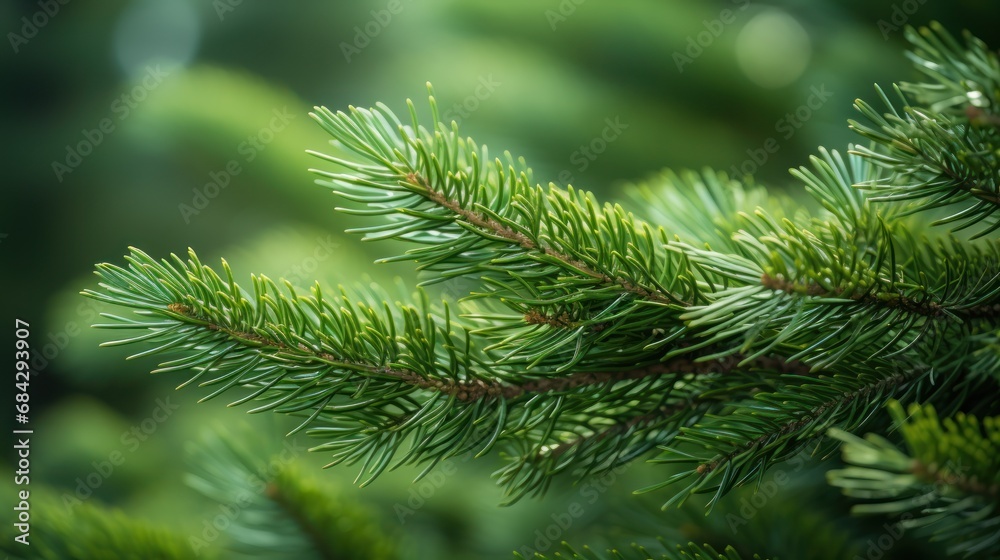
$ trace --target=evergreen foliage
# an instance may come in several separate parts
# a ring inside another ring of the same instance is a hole
[[[305,471],[286,450],[262,454],[262,450],[274,447],[253,434],[220,432],[212,433],[191,450],[192,471],[187,478],[188,484],[219,504],[232,517],[225,528],[225,558],[295,558],[303,560],[328,558],[370,560],[398,558],[393,541],[371,513],[339,496],[331,485],[323,483]],[[195,535],[189,539],[190,548],[199,554],[204,550],[215,550],[218,546]]]
[[[574,560],[741,560],[747,557],[740,555],[733,547],[728,547],[721,553],[708,545],[698,545],[690,542],[687,546],[678,545],[675,550],[671,550],[664,546],[665,552],[651,551],[644,547],[634,545],[630,548],[623,551],[615,550],[610,550],[604,555],[597,553],[586,547],[579,551],[564,543],[566,555],[557,551],[551,558],[555,559],[564,558]],[[534,558],[543,560],[550,557],[536,554]],[[753,559],[760,560],[760,556],[754,554]],[[520,554],[516,557],[524,559]]]
[[[908,451],[902,451],[894,444],[878,434],[867,434],[864,439],[840,430],[832,430],[831,436],[844,442],[842,447],[845,461],[852,466],[827,472],[830,483],[841,488],[846,495],[867,501],[854,507],[852,511],[861,515],[888,514],[899,520],[900,527],[948,544],[948,554],[970,558],[994,557],[1000,545],[1000,417],[987,417],[982,422],[961,412],[941,422],[932,406],[913,404],[905,411],[897,401],[891,401],[888,408]]]
[[[661,482],[642,490],[673,489],[664,507],[682,503],[694,493],[710,493],[709,507],[732,488],[760,481],[768,468],[805,450],[825,456],[845,433],[886,426],[877,413],[888,401],[931,403],[944,413],[996,409],[997,320],[1000,315],[1000,242],[988,236],[996,229],[999,69],[995,55],[973,37],[962,46],[941,29],[908,30],[915,49],[911,56],[930,81],[899,87],[904,105],[883,115],[861,100],[856,105],[870,123],[851,126],[871,142],[842,154],[825,149],[793,173],[816,203],[794,211],[784,198],[716,171],[665,173],[632,190],[633,211],[573,187],[537,186],[525,161],[505,152],[498,158],[441,120],[431,91],[431,128],[421,126],[413,103],[406,124],[385,106],[336,112],[318,107],[312,117],[332,136],[335,155],[313,152],[334,170],[314,170],[343,203],[342,212],[371,218],[372,225],[356,229],[367,241],[399,240],[413,247],[384,261],[414,261],[425,285],[463,277],[478,284],[462,301],[432,302],[428,291],[392,295],[376,285],[328,291],[317,283],[306,293],[263,277],[251,277],[248,290],[238,285],[225,261],[217,273],[194,254],[158,260],[132,248],[124,266],[98,264],[101,288],[85,295],[135,310],[136,317],[113,316],[101,327],[141,332],[108,344],[150,343],[139,355],[178,353],[155,372],[189,371],[210,398],[243,390],[234,403],[303,418],[297,429],[322,440],[313,450],[331,454],[331,464],[358,464],[363,485],[400,464],[424,464],[424,474],[443,459],[470,452],[482,455],[500,447],[510,462],[496,474],[510,501],[544,492],[554,475],[567,472],[579,480],[643,457],[669,465]],[[946,207],[953,211],[935,222],[976,229],[975,239],[928,227],[919,212]],[[694,557],[734,557],[692,548]]]
[[[106,507],[89,500],[69,507],[50,489],[31,489],[30,544],[26,546],[13,540],[16,533],[13,523],[5,525],[0,550],[11,559],[54,560],[77,559],[112,560],[136,560],[150,558],[169,560],[185,560],[191,558],[191,550],[183,534],[132,518],[119,510]],[[217,557],[210,552],[200,557],[209,560]]]
[[[97,560],[198,559],[357,559],[372,560],[400,558],[392,537],[372,512],[338,494],[335,487],[301,467],[297,456],[246,430],[219,429],[206,434],[190,448],[191,472],[186,476],[189,485],[217,503],[196,523],[188,523],[185,532],[179,522],[166,526],[139,519],[99,503],[96,498],[81,500],[45,486],[31,490],[30,544],[26,546],[13,539],[19,533],[12,523],[4,528],[0,551],[11,559],[54,560],[79,559]]]
[[[858,148],[858,152],[892,173],[862,186],[872,189],[877,201],[919,200],[912,211],[951,208],[954,212],[937,220],[936,224],[956,224],[956,230],[983,224],[978,236],[986,235],[1000,226],[995,214],[1000,206],[1000,155],[996,152],[1000,131],[997,109],[1000,99],[1000,64],[996,54],[981,41],[966,32],[963,46],[935,22],[927,29],[907,29],[906,36],[915,48],[907,55],[931,82],[903,84],[895,90],[905,107],[898,111],[880,88],[878,94],[889,113],[881,114],[870,105],[860,100],[855,105],[871,124],[850,123],[852,128],[875,143],[873,148]]]

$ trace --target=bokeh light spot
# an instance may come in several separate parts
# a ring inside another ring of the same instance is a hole
[[[774,10],[770,10],[756,15],[741,30],[736,41],[736,56],[738,64],[743,73],[754,83],[763,88],[772,89],[784,86],[793,82],[803,74],[811,57],[811,45],[808,33],[797,20],[785,12]]]
[[[154,62],[182,66],[187,65],[194,57],[200,40],[201,30],[199,16],[188,1],[161,2],[154,0],[137,0],[119,17],[114,34],[114,55],[122,69],[130,76],[144,73],[146,65]]]

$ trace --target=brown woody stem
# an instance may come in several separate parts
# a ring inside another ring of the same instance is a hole
[[[275,348],[284,352],[309,356],[329,365],[355,371],[368,375],[394,378],[417,388],[438,391],[466,402],[498,397],[510,399],[530,393],[567,391],[583,386],[637,379],[666,374],[694,374],[727,373],[735,370],[742,359],[739,354],[709,361],[700,361],[684,356],[675,357],[667,361],[623,370],[600,372],[579,372],[560,377],[534,379],[515,385],[480,379],[459,380],[448,378],[429,378],[409,369],[380,366],[347,360],[330,353],[316,350],[302,344],[292,347],[280,341],[267,338],[258,334],[225,327],[198,315],[187,304],[173,303],[168,306],[169,310],[202,324],[206,329],[223,333],[234,339],[260,346]],[[788,362],[778,357],[763,357],[756,360],[748,367],[800,373],[808,371],[805,365],[798,362]]]
[[[749,441],[730,452],[709,462],[701,464],[696,469],[697,473],[703,476],[730,462],[741,454],[782,436],[794,433],[808,425],[821,415],[832,409],[845,407],[854,401],[873,392],[879,392],[890,386],[904,383],[914,374],[900,372],[880,380],[875,383],[826,402],[794,420],[787,422],[776,429],[767,432],[754,439]]]
[[[994,319],[1000,315],[1000,304],[968,307],[946,307],[928,298],[919,300],[899,294],[883,292],[882,294],[853,294],[845,296],[861,304],[877,307],[901,309],[906,312],[933,318],[946,318],[949,314],[965,319]],[[815,283],[803,284],[793,282],[783,278],[764,274],[761,279],[761,284],[770,289],[792,294],[827,297],[845,297],[842,290],[829,290]]]

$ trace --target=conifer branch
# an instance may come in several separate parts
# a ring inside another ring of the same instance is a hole
[[[981,481],[977,476],[962,472],[956,472],[950,469],[945,465],[939,465],[935,463],[926,464],[918,459],[913,459],[911,471],[920,481],[938,487],[944,486],[953,488],[967,495],[974,495],[1000,503],[1000,481]]]
[[[221,332],[236,341],[297,354],[313,360],[313,364],[321,367],[330,366],[354,371],[361,374],[392,378],[418,388],[442,393],[464,402],[500,397],[511,399],[531,393],[565,392],[582,386],[613,383],[619,381],[640,379],[657,375],[723,374],[733,371],[741,361],[740,357],[729,357],[717,360],[699,361],[686,356],[675,357],[667,361],[619,371],[578,372],[558,377],[536,378],[517,384],[506,384],[495,380],[442,378],[432,379],[410,369],[379,366],[361,361],[347,361],[331,353],[317,350],[301,343],[294,348],[281,341],[268,338],[252,332],[242,332],[213,323],[210,319],[197,315],[188,305],[177,303],[167,304],[167,309],[197,322],[207,330]],[[749,368],[773,369],[780,372],[808,374],[808,368],[801,363],[790,364],[779,358],[761,357],[748,364]]]
[[[821,438],[829,429],[860,430],[887,399],[927,399],[950,411],[962,407],[970,393],[996,377],[997,321],[1000,316],[1000,241],[964,239],[927,231],[914,213],[955,204],[968,205],[939,222],[985,226],[980,238],[1000,225],[994,218],[1000,134],[989,118],[994,104],[984,104],[986,115],[962,109],[977,96],[996,96],[995,90],[956,81],[975,74],[983,85],[999,83],[995,56],[968,40],[965,54],[938,31],[925,33],[914,55],[933,81],[899,89],[925,105],[896,112],[879,91],[891,114],[881,115],[861,101],[857,106],[872,124],[854,127],[874,143],[842,154],[824,149],[793,173],[816,204],[789,212],[783,199],[715,172],[666,173],[630,190],[647,218],[573,188],[535,185],[528,164],[506,152],[498,159],[440,119],[431,94],[432,127],[422,127],[410,102],[411,123],[403,124],[385,105],[337,113],[318,107],[312,116],[332,137],[338,156],[311,152],[339,170],[313,170],[344,202],[343,212],[372,218],[357,231],[367,240],[394,239],[411,243],[411,249],[383,261],[415,261],[427,284],[464,276],[478,283],[475,291],[457,303],[431,304],[426,292],[404,295],[400,304],[379,289],[328,296],[317,285],[306,296],[257,276],[248,292],[236,285],[225,262],[221,276],[194,256],[157,261],[134,249],[125,266],[97,265],[102,287],[86,295],[135,310],[139,319],[113,316],[107,328],[140,330],[141,334],[111,344],[152,343],[142,354],[180,353],[156,371],[190,371],[215,397],[237,387],[250,391],[235,403],[305,418],[298,429],[325,441],[313,449],[332,454],[332,463],[360,464],[365,483],[399,464],[427,464],[468,452],[484,454],[502,445],[511,460],[497,475],[511,499],[544,491],[553,475],[567,470],[584,477],[635,459],[658,446],[665,452],[656,460],[688,466],[651,489],[688,481],[668,504],[707,489],[718,497]],[[966,101],[937,97],[944,90],[964,92]],[[961,65],[956,74],[937,70],[945,64]]]
[[[154,343],[144,354],[181,351],[185,357],[160,364],[159,372],[193,369],[195,375],[182,386],[203,378],[202,387],[216,387],[206,400],[239,386],[252,390],[233,404],[261,401],[253,412],[269,410],[306,417],[298,429],[319,437],[340,436],[314,448],[334,452],[334,463],[358,461],[376,451],[380,460],[369,472],[372,478],[389,466],[394,455],[401,452],[397,439],[411,433],[423,436],[396,463],[433,461],[444,445],[448,455],[472,451],[483,453],[497,442],[527,438],[526,458],[585,429],[593,417],[602,416],[613,422],[662,399],[679,382],[691,387],[699,377],[717,380],[737,373],[738,357],[697,359],[693,353],[620,369],[595,369],[601,360],[583,363],[579,372],[525,374],[518,362],[509,365],[477,347],[469,330],[458,331],[447,310],[432,311],[425,302],[421,308],[405,306],[379,313],[371,302],[389,299],[386,294],[373,294],[356,302],[345,290],[336,306],[316,286],[310,296],[298,296],[288,286],[285,293],[267,278],[253,278],[253,296],[234,283],[226,263],[221,277],[190,253],[187,263],[176,257],[158,262],[134,248],[127,268],[99,265],[103,291],[87,291],[89,297],[135,308],[144,321],[108,315],[115,323],[99,326],[142,330],[146,333],[111,344]],[[766,355],[739,367],[740,372],[759,371],[766,377],[786,371],[807,371],[807,366]],[[632,456],[649,445],[633,441],[612,452]],[[456,420],[467,417],[490,433],[472,433]],[[610,447],[591,452],[611,453]],[[530,488],[511,488],[516,494]]]
[[[470,209],[462,207],[458,201],[447,198],[444,194],[433,189],[424,178],[414,173],[407,174],[407,180],[422,186],[426,191],[428,199],[449,210],[468,223],[481,229],[494,237],[504,239],[525,249],[539,252],[560,262],[565,268],[577,271],[604,284],[615,285],[643,299],[665,304],[684,303],[653,288],[649,288],[638,285],[623,277],[614,278],[606,273],[594,269],[589,265],[578,259],[570,256],[543,243],[530,238],[525,233],[513,230],[509,225],[502,224],[497,220]]]
[[[399,557],[392,533],[381,526],[373,512],[340,496],[330,481],[318,481],[299,465],[291,445],[282,449],[249,430],[230,431],[221,429],[207,434],[190,453],[191,470],[186,477],[187,484],[219,504],[238,504],[240,513],[230,521],[223,544],[227,558],[300,557],[329,559],[356,558],[387,560]],[[192,537],[192,547],[199,556],[210,545]]]
[[[851,128],[872,141],[872,147],[855,147],[857,153],[891,172],[882,179],[859,183],[860,187],[872,189],[878,194],[872,201],[915,201],[911,212],[955,206],[958,210],[934,223],[939,224],[957,224],[955,229],[964,229],[981,223],[985,226],[973,237],[981,237],[1000,227],[996,214],[1000,206],[1000,159],[992,148],[1000,139],[1000,131],[991,125],[998,103],[1000,65],[996,53],[966,31],[964,45],[959,44],[940,24],[933,22],[929,28],[906,28],[906,37],[916,47],[907,55],[930,81],[894,87],[904,106],[902,112],[896,110],[880,87],[876,89],[881,101],[890,112],[883,116],[867,103],[859,100],[855,105],[872,126],[852,121]],[[911,98],[918,104],[909,107]]]
[[[692,467],[660,483],[644,488],[642,492],[652,491],[688,478],[694,478],[686,487],[666,502],[663,507],[682,504],[691,494],[706,491],[715,491],[707,507],[712,508],[719,498],[735,486],[763,473],[769,465],[794,455],[820,441],[830,427],[837,426],[844,430],[853,430],[864,424],[883,403],[894,397],[903,397],[914,393],[929,373],[918,368],[876,375],[847,376],[837,375],[830,379],[809,380],[799,385],[788,385],[772,393],[755,393],[752,399],[738,404],[732,414],[725,416],[707,415],[697,424],[681,428],[679,434],[655,462],[686,464]]]
[[[945,318],[958,318],[963,320],[976,319],[984,319],[993,322],[1000,320],[1000,304],[947,307],[936,301],[931,300],[928,294],[922,299],[886,292],[877,295],[870,293],[855,293],[848,295],[849,299],[867,306],[889,309],[897,309],[910,313],[936,319]],[[840,288],[830,290],[816,283],[798,284],[779,277],[772,277],[765,273],[760,280],[765,287],[773,290],[793,294],[823,297],[844,297],[844,290]]]
[[[237,341],[244,342],[302,355],[314,360],[314,365],[336,367],[367,375],[393,378],[415,387],[439,392],[466,402],[499,395],[510,397],[524,393],[517,391],[517,387],[507,386],[495,382],[489,383],[481,379],[462,380],[449,378],[437,379],[430,379],[410,369],[380,366],[360,361],[347,361],[329,352],[318,351],[301,343],[294,348],[278,340],[273,340],[252,332],[243,332],[221,326],[197,315],[185,304],[173,303],[166,306],[170,310],[202,323],[204,328],[210,331],[218,331]]]
[[[546,459],[557,460],[565,453],[572,448],[587,444],[597,444],[615,435],[623,434],[636,427],[643,427],[665,417],[671,416],[684,410],[694,408],[694,403],[683,403],[673,406],[662,406],[651,412],[636,415],[623,421],[615,423],[598,431],[564,442],[540,451],[537,458],[545,457]]]
[[[273,482],[268,484],[265,490],[265,496],[272,501],[291,519],[299,526],[308,538],[311,550],[315,550],[322,560],[337,560],[341,556],[335,552],[339,548],[332,542],[328,542],[328,536],[297,508],[297,504],[293,503],[278,484]]]
[[[902,436],[906,452],[879,435],[869,434],[863,439],[840,430],[832,430],[830,435],[841,442],[844,459],[851,466],[827,472],[829,483],[841,488],[845,495],[865,501],[852,507],[852,512],[861,515],[891,515],[899,519],[902,528],[917,535],[947,543],[949,554],[955,557],[994,557],[1000,540],[1000,452],[1000,417],[978,418],[961,413],[942,422],[931,405],[913,403],[905,410],[899,402],[890,401],[887,407]]]
[[[787,435],[798,433],[832,410],[840,409],[852,404],[859,398],[868,397],[873,393],[883,393],[888,389],[898,386],[906,381],[911,376],[903,373],[898,373],[891,376],[860,387],[853,391],[839,395],[832,399],[822,403],[796,418],[778,426],[745,443],[740,447],[728,453],[709,462],[700,464],[695,470],[700,475],[706,475],[731,462],[738,456],[749,451],[757,450],[761,446]]]

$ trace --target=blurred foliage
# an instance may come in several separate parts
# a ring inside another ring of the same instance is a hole
[[[997,511],[1000,493],[1000,417],[987,417],[982,420],[960,412],[941,421],[932,405],[912,403],[905,409],[898,401],[890,401],[888,409],[906,444],[906,453],[880,435],[869,433],[863,438],[838,430],[831,430],[832,437],[841,441],[844,459],[850,466],[827,473],[830,484],[841,488],[845,495],[864,501],[851,509],[857,515],[890,515],[900,532],[908,531],[948,545],[948,554],[957,557],[998,558],[1000,516]]]
[[[731,547],[727,547],[721,553],[708,545],[701,546],[691,542],[686,546],[678,546],[676,551],[657,552],[635,544],[630,550],[623,551],[615,549],[607,551],[606,555],[596,554],[589,547],[579,551],[568,545],[563,545],[565,555],[557,552],[555,558],[568,558],[574,560],[628,560],[632,559],[639,560],[740,560],[744,557]],[[533,557],[541,560],[551,557],[538,554]],[[760,555],[754,555],[753,559],[760,560]],[[524,559],[527,558],[518,554],[518,558]]]
[[[740,167],[771,136],[782,145],[756,173],[758,182],[782,188],[788,167],[802,164],[818,143],[837,148],[852,138],[844,123],[855,97],[870,97],[871,83],[913,78],[901,54],[902,33],[879,25],[900,16],[917,25],[936,18],[952,29],[967,28],[990,44],[1000,44],[995,5],[987,0],[962,0],[950,3],[796,2],[788,0],[749,3],[640,0],[621,2],[438,0],[401,3],[402,9],[349,61],[344,50],[389,2],[269,4],[243,2],[220,14],[216,2],[132,0],[59,4],[58,14],[41,18],[37,0],[20,0],[0,5],[1,28],[28,39],[2,54],[5,170],[4,201],[0,209],[0,285],[5,293],[3,318],[20,317],[31,322],[35,372],[32,385],[33,483],[70,493],[116,450],[126,459],[92,496],[154,523],[199,517],[211,504],[183,486],[180,449],[208,421],[230,422],[243,412],[196,406],[198,394],[172,393],[177,380],[145,377],[153,363],[124,362],[125,351],[98,350],[92,325],[101,309],[75,295],[93,282],[92,263],[118,259],[130,244],[160,255],[196,247],[207,262],[225,254],[242,280],[253,270],[276,278],[302,271],[301,283],[350,284],[366,274],[382,282],[405,269],[368,263],[395,250],[344,242],[340,232],[356,223],[334,212],[328,192],[312,186],[305,149],[322,147],[326,136],[304,116],[312,104],[339,107],[422,96],[426,80],[434,82],[442,108],[461,104],[462,131],[495,148],[513,147],[536,165],[535,178],[576,184],[613,199],[619,184],[658,173],[662,167]],[[433,489],[432,498],[414,498],[413,472],[403,471],[361,492],[350,486],[351,473],[334,468],[323,478],[351,499],[371,503],[384,517],[402,522],[403,557],[505,557],[578,497],[581,487],[555,486],[545,501],[528,501],[507,509],[492,508],[500,496],[479,467],[456,461],[456,472]],[[757,87],[742,70],[736,52],[742,30],[752,19],[775,10],[793,17],[811,40],[809,59],[801,76],[776,90]],[[596,544],[614,530],[603,521],[632,506],[622,489],[643,486],[644,464],[621,476],[636,479],[601,493],[564,538]],[[725,8],[736,11],[735,19],[680,73],[674,60]],[[786,140],[776,124],[807,101],[812,87],[824,84],[834,95]],[[122,439],[167,397],[182,408],[136,446]],[[187,204],[233,161],[242,169],[187,223],[178,205]],[[115,125],[71,171],[58,178],[52,163],[64,161],[104,119]],[[582,169],[580,154],[615,116],[629,127]],[[285,109],[292,117],[250,161],[241,146]],[[124,113],[122,102],[158,62],[169,73]],[[422,505],[400,519],[395,506],[412,499]],[[274,437],[291,427],[259,422],[258,428]],[[680,526],[673,514],[655,517],[661,528]],[[491,78],[500,84],[478,98],[476,88]],[[25,21],[45,21],[29,39]],[[316,257],[323,244],[337,247],[329,258]],[[911,556],[898,544],[885,558]],[[709,540],[696,534],[682,537],[699,543]],[[800,503],[783,490],[781,502]],[[699,515],[686,527],[704,527]],[[919,3],[912,16],[900,10]]]
[[[3,527],[0,551],[10,555],[7,559],[35,559],[54,560],[77,559],[110,560],[137,560],[143,558],[155,558],[164,560],[187,559],[191,557],[190,547],[182,534],[134,518],[122,511],[108,508],[93,502],[67,503],[56,498],[53,491],[35,491],[31,497],[31,507],[34,515],[31,522],[30,543],[27,547],[14,541],[16,527],[11,524]],[[216,558],[206,554],[205,559]]]
[[[306,451],[289,440],[283,449],[275,449],[274,442],[246,429],[233,431],[221,429],[190,445],[192,473],[187,476],[188,484],[219,504],[216,510],[222,515],[204,519],[200,533],[192,536],[190,543],[196,553],[215,550],[214,541],[224,536],[226,558],[298,558],[303,560],[333,558],[368,560],[398,558],[392,531],[385,530],[363,505],[348,502],[326,481],[298,466],[297,458]]]

